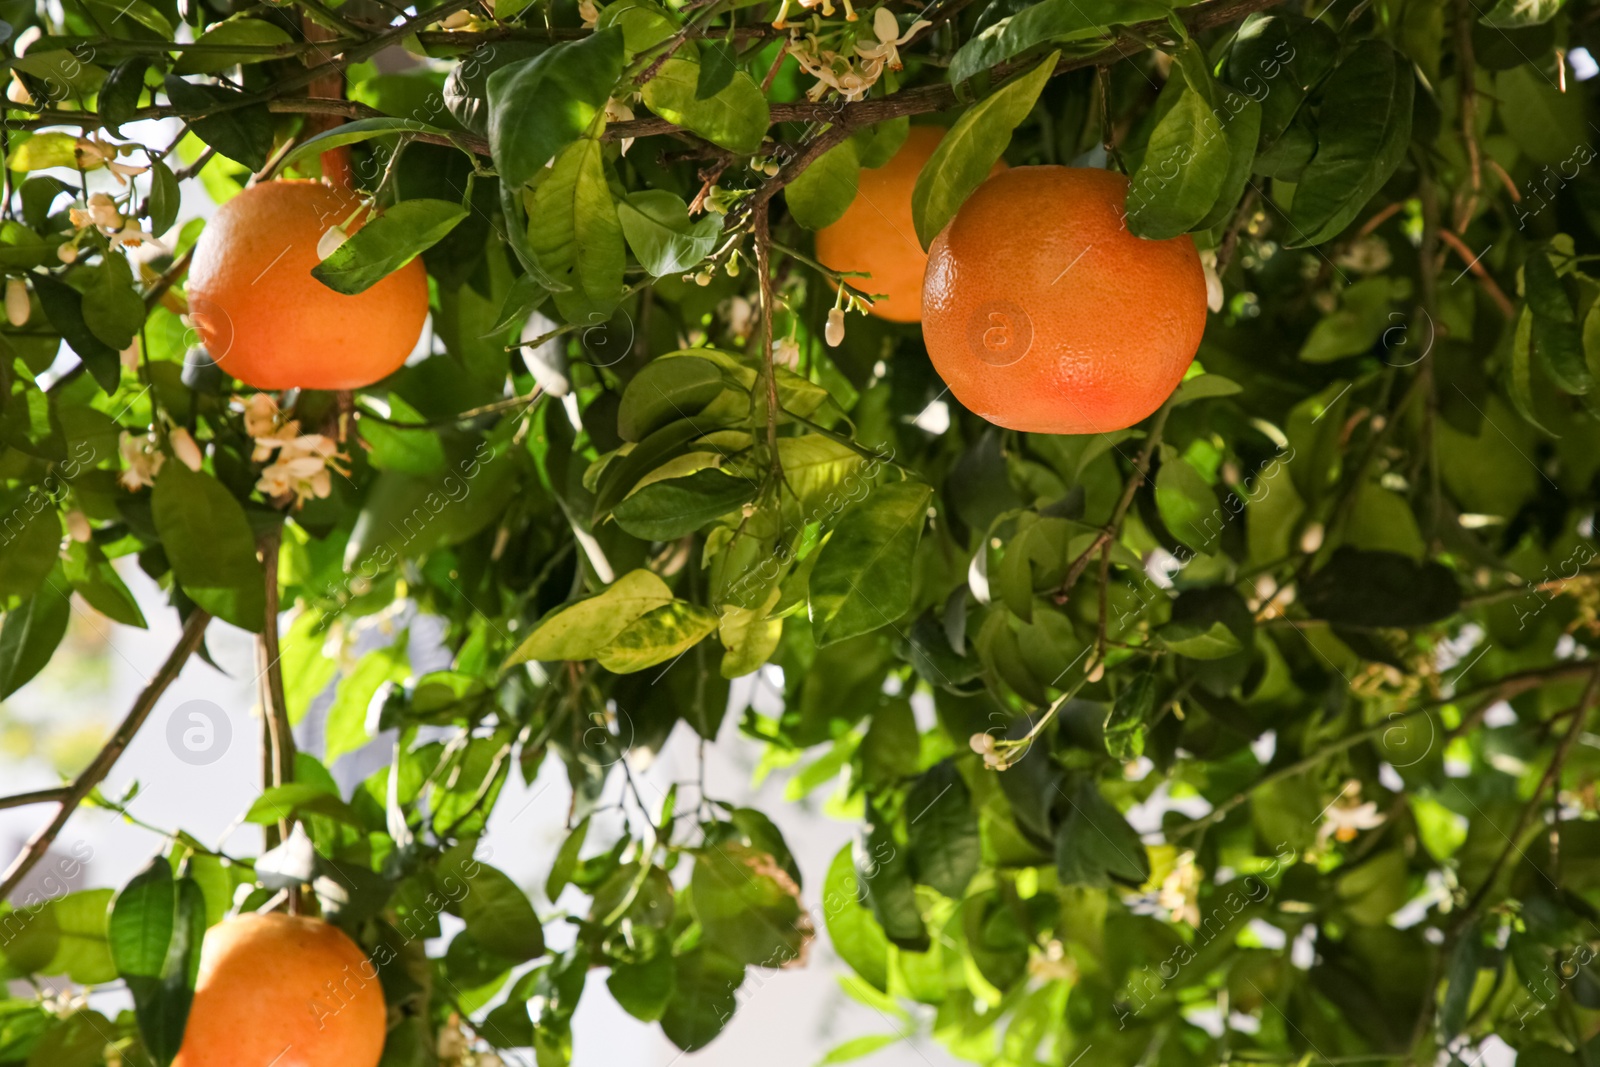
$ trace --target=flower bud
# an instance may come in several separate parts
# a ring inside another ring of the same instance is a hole
[[[203,463],[203,456],[199,447],[188,430],[180,427],[169,433],[169,441],[176,458],[192,471],[199,471]]]
[[[74,509],[68,512],[65,517],[67,531],[72,540],[78,543],[87,543],[92,538],[92,529],[88,519],[82,511]]]
[[[25,280],[14,277],[7,280],[5,291],[5,309],[8,322],[15,327],[21,327],[27,323],[31,313],[28,290]]]
[[[350,237],[341,225],[334,225],[327,230],[318,241],[317,252],[319,260],[325,261]]]
[[[837,307],[829,311],[825,332],[825,339],[828,347],[837,347],[843,340],[845,335],[844,310]]]
[[[69,243],[65,243],[57,247],[57,255],[59,260],[65,264],[70,264],[74,263],[78,256],[78,250],[75,245]]]

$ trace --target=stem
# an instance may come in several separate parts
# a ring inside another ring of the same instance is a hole
[[[6,900],[36,864],[42,859],[73,813],[105,778],[144,723],[160,698],[178,676],[191,655],[199,648],[212,616],[196,607],[185,622],[180,638],[166,660],[138,696],[128,713],[102,749],[67,788],[53,819],[32,836],[0,880],[0,901]]]
[[[1091,544],[1071,565],[1056,594],[1057,603],[1064,603],[1072,587],[1087,568],[1093,556],[1108,546],[1117,534],[1138,490],[1145,480],[1154,451],[1158,446],[1173,405],[1170,398],[1158,412],[1144,443],[1134,462],[1134,469],[1106,525]]]
[[[70,793],[70,787],[60,786],[59,787],[47,788],[0,798],[0,809],[7,809],[41,803],[54,802],[59,802],[65,799]]]
[[[265,615],[263,629],[257,642],[258,666],[264,724],[263,787],[279,787],[293,780],[294,741],[287,708],[282,672],[278,628],[280,601],[278,576],[282,529],[275,527],[260,536],[258,543],[264,570]],[[292,820],[284,819],[267,833],[269,848],[286,839],[291,832]],[[298,892],[290,895],[290,913],[298,913]],[[275,831],[277,841],[271,840]]]

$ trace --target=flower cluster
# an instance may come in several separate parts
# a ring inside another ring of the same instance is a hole
[[[829,89],[836,90],[847,102],[863,99],[887,70],[901,70],[902,64],[898,49],[931,23],[920,19],[902,34],[895,16],[885,7],[881,7],[874,13],[872,25],[874,40],[871,44],[858,39],[853,44],[853,56],[825,48],[815,33],[791,36],[789,50],[801,67],[819,81],[807,93],[809,100],[819,100]],[[824,14],[832,14],[830,5],[824,8]],[[801,0],[803,6],[812,6],[808,0]],[[781,15],[776,25],[783,26]],[[853,20],[855,16],[853,11],[847,16]],[[828,0],[814,0],[826,4]]]
[[[165,248],[155,237],[124,217],[110,196],[100,191],[89,196],[86,206],[69,208],[69,221],[80,232],[93,228],[109,238],[113,247],[137,246],[147,242],[159,248]],[[64,262],[73,262],[79,254],[75,239],[58,247],[58,256]]]
[[[272,461],[263,470],[256,486],[264,495],[275,498],[293,494],[297,508],[309,497],[326,498],[331,492],[331,470],[347,476],[349,470],[341,464],[349,458],[338,451],[336,441],[323,434],[302,434],[298,419],[287,419],[269,394],[259,393],[250,397],[245,408],[245,429],[255,442],[252,460],[256,462]]]

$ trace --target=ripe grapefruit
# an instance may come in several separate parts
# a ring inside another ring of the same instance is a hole
[[[319,261],[318,242],[329,228],[346,220],[359,202],[354,194],[312,181],[269,181],[248,188],[221,206],[196,243],[187,288],[191,315],[207,351],[227,373],[259,389],[352,389],[373,383],[396,370],[413,350],[428,313],[427,279],[419,258],[357,295],[338,294],[310,274]]]
[[[381,1058],[386,1034],[386,1009],[375,966],[358,946],[340,930],[320,920],[277,913],[253,913],[226,920],[207,932],[203,945],[196,989],[181,1048],[172,1067],[376,1067]]]
[[[1031,165],[994,175],[975,191],[931,245],[923,292],[923,333],[932,364],[960,403],[992,423],[1020,431],[1065,434],[1099,433],[1128,427],[1154,412],[1176,388],[1198,349],[1207,315],[1205,275],[1190,237],[1153,241],[1133,236],[1125,226],[1126,177],[1106,170]]]
[[[816,233],[817,260],[834,271],[869,271],[871,278],[854,280],[855,288],[887,296],[873,304],[872,313],[891,322],[912,323],[922,319],[922,287],[927,258],[917,239],[912,214],[912,195],[918,176],[947,132],[939,127],[913,126],[898,152],[883,167],[861,170],[855,198],[841,219]],[[1001,161],[992,174],[1006,167]]]

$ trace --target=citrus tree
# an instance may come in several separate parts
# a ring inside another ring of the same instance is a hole
[[[1586,0],[1201,0],[934,0],[926,6],[795,0],[447,0],[429,8],[388,0],[8,0],[0,364],[0,697],[47,668],[76,610],[147,624],[123,580],[136,566],[166,590],[182,636],[99,754],[61,787],[0,800],[38,812],[40,828],[0,877],[0,971],[49,995],[0,1001],[0,1064],[214,1066],[292,1042],[306,1065],[567,1064],[578,997],[609,996],[687,1051],[712,1043],[767,968],[803,965],[815,938],[845,961],[850,994],[979,1064],[1476,1063],[1496,1040],[1538,1066],[1590,1062],[1600,1021],[1596,627],[1600,208],[1590,103],[1598,9]],[[219,855],[182,832],[127,886],[20,892],[80,806],[123,807],[99,787],[172,681],[220,623],[259,634],[263,753],[259,856]],[[632,767],[673,735],[760,750],[763,767],[860,824],[859,844],[831,858],[792,855],[782,813],[736,806],[694,782],[642,791]],[[571,830],[539,887],[520,886],[488,862],[483,836],[505,784],[551,760],[566,767]],[[352,625],[403,606],[442,620],[449,669],[414,671],[402,642],[355,657]],[[1080,263],[1036,238],[1086,205],[1100,188],[1129,251]],[[1049,422],[1066,357],[1118,381],[1080,421]],[[268,961],[304,977],[302,1008],[238,1015]],[[328,766],[386,730],[393,762],[343,794]],[[759,671],[782,690],[782,711],[728,710],[731,680]],[[1192,325],[1163,374],[1144,374],[1149,339],[1175,314]],[[928,246],[967,308],[954,319],[919,291]],[[133,1006],[114,1017],[57,994],[118,982]],[[624,815],[620,838],[589,832],[602,795]],[[827,1058],[871,1054],[897,1035],[861,1033]],[[284,188],[325,208],[275,213],[258,206]],[[325,735],[293,728],[331,686]],[[551,923],[577,931],[569,950],[546,949]],[[1141,267],[1153,248],[1177,249],[1171,271]],[[959,278],[987,254],[980,296]]]

